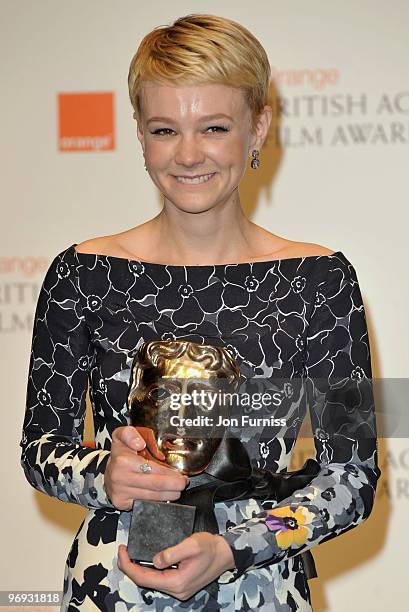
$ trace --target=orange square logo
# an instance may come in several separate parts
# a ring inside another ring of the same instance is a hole
[[[114,97],[113,92],[92,93],[58,93],[59,132],[58,147],[61,152],[84,151],[90,151],[95,152],[111,150],[115,150],[114,115]]]

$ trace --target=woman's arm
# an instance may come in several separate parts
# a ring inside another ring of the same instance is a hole
[[[307,334],[305,365],[306,388],[316,449],[316,458],[322,469],[309,485],[281,502],[273,509],[261,512],[253,518],[227,530],[222,535],[231,547],[237,568],[227,576],[222,576],[220,581],[233,581],[247,570],[269,563],[279,562],[352,529],[366,519],[372,510],[377,482],[380,474],[377,461],[376,428],[371,376],[371,362],[365,313],[358,281],[353,266],[343,257],[328,257],[328,263],[317,282],[311,318]]]
[[[28,378],[26,408],[20,445],[22,449],[21,464],[28,482],[36,489],[64,501],[76,503],[89,508],[112,507],[104,489],[104,472],[110,454],[110,450],[97,450],[83,446],[83,438],[88,376],[92,358],[92,348],[80,301],[77,280],[76,263],[71,250],[67,249],[56,257],[47,271],[39,296],[35,315]]]

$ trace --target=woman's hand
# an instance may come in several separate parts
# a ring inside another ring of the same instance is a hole
[[[175,469],[159,462],[165,456],[158,450],[153,433],[145,428],[137,428],[133,426],[122,426],[113,430],[111,452],[107,464],[104,477],[104,484],[107,494],[115,507],[121,511],[131,511],[134,499],[145,499],[163,501],[170,501],[177,500],[188,481],[187,477]],[[153,471],[149,473],[140,472],[140,465],[145,462],[148,457]]]
[[[138,586],[154,589],[164,592],[180,600],[187,600],[202,588],[217,578],[225,571],[235,567],[234,558],[230,546],[222,536],[204,532],[196,532],[178,544],[163,550],[154,556],[153,563],[157,569],[146,567],[133,563],[129,558],[126,546],[120,544],[118,552],[118,567]],[[175,563],[179,563],[177,569],[163,569]]]

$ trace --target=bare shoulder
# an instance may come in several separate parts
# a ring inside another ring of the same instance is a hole
[[[101,236],[86,240],[80,243],[75,246],[75,250],[79,253],[98,254],[107,254],[106,252],[107,246],[109,249],[109,245],[111,236]]]
[[[304,242],[292,240],[270,232],[263,227],[253,224],[256,232],[256,243],[263,245],[262,249],[264,253],[268,253],[269,255],[279,259],[326,255],[330,255],[337,251],[316,243]]]
[[[316,256],[327,255],[331,255],[335,252],[335,250],[319,244],[313,243],[293,241],[286,240],[279,252],[280,257],[287,258],[292,258]]]
[[[298,243],[298,248],[301,253],[301,256],[330,255],[334,254],[336,252],[335,250],[319,244],[313,243]]]
[[[111,256],[128,258],[135,255],[132,248],[132,244],[141,244],[140,238],[142,225],[117,234],[96,237],[84,241],[80,243],[75,247],[77,252],[81,253],[96,254]]]

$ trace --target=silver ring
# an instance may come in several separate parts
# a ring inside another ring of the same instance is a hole
[[[141,471],[144,473],[149,473],[152,471],[152,467],[149,464],[149,462],[147,458],[146,461],[139,466],[140,471]]]

